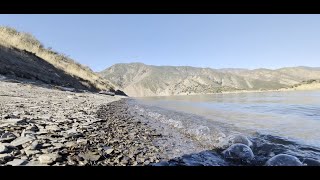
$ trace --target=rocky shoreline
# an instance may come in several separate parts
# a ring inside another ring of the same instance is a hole
[[[147,165],[151,163],[157,163],[161,159],[159,149],[152,144],[152,139],[160,135],[140,122],[135,120],[126,113],[126,109],[118,96],[114,97],[89,93],[77,93],[61,91],[38,87],[28,84],[0,82],[0,93],[1,97],[0,104],[0,164],[4,165],[19,166],[17,165],[36,166],[48,165],[57,166],[73,165],[71,166],[102,165],[122,166],[129,165]]]

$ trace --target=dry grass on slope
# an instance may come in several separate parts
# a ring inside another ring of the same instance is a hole
[[[75,76],[85,80],[89,82],[96,88],[102,90],[106,90],[113,89],[113,85],[108,81],[102,78],[98,75],[94,73],[91,69],[80,64],[63,54],[61,54],[50,49],[44,48],[43,44],[39,41],[32,35],[28,33],[19,32],[13,28],[0,26],[0,44],[7,47],[11,48],[12,47],[30,52],[43,59],[57,68],[60,69],[73,76]]]

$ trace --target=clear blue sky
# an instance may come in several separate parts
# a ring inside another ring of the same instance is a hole
[[[40,40],[45,46],[66,54],[77,61],[90,67],[95,71],[99,71],[116,63],[139,62],[154,65],[186,65],[200,67],[223,68],[275,68],[293,66],[313,66],[320,67],[320,15],[189,15],[147,15],[0,15],[0,25],[8,25],[21,31],[30,32]]]

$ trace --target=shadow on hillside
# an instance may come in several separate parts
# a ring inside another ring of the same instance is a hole
[[[63,87],[74,88],[80,90],[85,90],[93,92],[99,91],[89,82],[80,78],[70,75],[59,69],[55,67],[51,64],[39,57],[34,54],[27,51],[21,50],[14,48],[8,48],[0,45],[0,74],[4,75],[10,79],[15,79],[22,83],[31,83],[37,86],[45,87],[49,87],[48,85],[62,86]]]

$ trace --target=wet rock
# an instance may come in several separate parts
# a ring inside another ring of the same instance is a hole
[[[232,144],[236,144],[237,143],[246,145],[250,147],[251,145],[252,147],[252,143],[246,136],[242,135],[237,135],[235,136],[234,136],[231,138],[231,142]]]
[[[300,160],[296,157],[291,155],[283,154],[279,154],[271,158],[266,162],[266,166],[301,166],[303,165]]]
[[[150,163],[149,159],[148,161],[147,159],[144,163],[144,165],[149,165]]]
[[[163,161],[161,162],[160,162],[152,164],[152,166],[169,166],[169,163],[164,161]]]
[[[315,159],[307,158],[305,159],[304,159],[302,163],[308,166],[320,166],[320,161]]]
[[[50,164],[58,160],[58,158],[59,158],[61,157],[57,154],[56,154],[50,153],[52,154],[46,154],[40,155],[38,159],[39,159],[40,163],[45,164]]]
[[[226,159],[237,160],[239,160],[243,162],[249,162],[254,159],[254,155],[252,151],[249,146],[242,144],[237,143],[230,146],[227,150],[223,151],[223,154]]]

